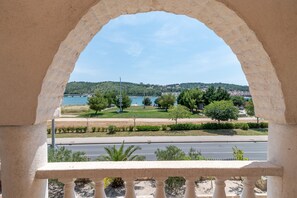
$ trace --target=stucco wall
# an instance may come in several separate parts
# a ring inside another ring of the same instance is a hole
[[[27,125],[40,122],[50,118],[59,102],[70,74],[72,68],[65,68],[61,65],[74,65],[80,51],[64,48],[65,52],[70,53],[72,58],[63,58],[56,56],[61,42],[68,38],[69,32],[75,28],[83,16],[89,13],[91,7],[95,6],[100,1],[92,0],[61,0],[47,1],[29,0],[25,1],[0,1],[0,72],[0,125]],[[256,110],[258,115],[278,123],[296,123],[297,115],[297,101],[295,97],[297,93],[296,85],[297,63],[297,2],[293,0],[248,0],[219,0],[236,13],[256,35],[269,57],[263,58],[263,64],[261,64],[262,55],[258,57],[252,56],[244,50],[238,51],[237,55],[243,66],[252,90],[252,94],[256,99]],[[160,5],[160,10],[164,9],[167,0],[130,0],[131,13],[140,11],[138,7],[147,8],[139,4],[149,2]],[[197,1],[199,0],[172,1],[180,4],[174,8],[169,8],[179,13],[184,9],[180,5],[190,5],[197,3],[213,3],[213,0]],[[213,21],[203,18],[210,10],[200,10],[199,16],[212,28]],[[48,69],[52,64],[55,56],[61,61],[54,68],[54,72],[49,74]],[[245,49],[246,45],[237,42],[238,48]],[[230,38],[222,37],[229,45]],[[117,10],[109,9],[109,14],[113,14]],[[119,0],[109,1],[110,6]],[[271,60],[273,68],[266,65]],[[249,70],[256,59],[258,65],[253,64],[253,68]],[[158,5],[153,5],[156,10]],[[85,47],[81,45],[81,50]]]

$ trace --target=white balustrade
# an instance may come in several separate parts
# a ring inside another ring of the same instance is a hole
[[[134,187],[134,181],[138,178],[148,177],[149,178],[155,178],[156,184],[155,198],[165,198],[165,182],[168,177],[173,176],[184,176],[186,180],[186,187],[185,198],[196,198],[195,189],[195,180],[201,176],[212,176],[216,178],[215,183],[215,188],[213,198],[226,198],[225,187],[225,180],[233,176],[237,176],[244,177],[243,185],[244,185],[241,198],[255,198],[254,188],[256,180],[261,176],[277,176],[282,177],[283,173],[282,167],[273,164],[269,162],[237,161],[230,163],[230,161],[187,161],[186,163],[183,161],[129,161],[124,162],[83,162],[61,163],[49,163],[36,171],[36,178],[39,179],[58,178],[61,182],[65,184],[64,189],[64,198],[75,198],[74,185],[74,180],[69,178],[91,178],[95,183],[95,198],[106,198],[103,180],[104,177],[119,177],[124,178],[126,190],[126,198],[136,198]],[[94,175],[100,175],[100,178],[94,178]]]
[[[196,196],[195,189],[196,185],[195,182],[197,178],[198,177],[192,176],[188,177],[186,177],[186,187],[185,198],[195,198]]]
[[[215,189],[214,191],[213,198],[226,198],[225,187],[226,186],[225,181],[228,178],[222,177],[216,177],[215,184]]]
[[[241,197],[242,198],[253,198],[257,197],[255,195],[254,189],[255,187],[255,183],[259,177],[245,177],[243,182],[244,188],[243,186],[243,191]]]
[[[64,198],[76,198],[75,191],[74,192],[75,182],[74,184],[75,179],[74,179],[62,178],[64,179],[59,179],[60,182],[64,184]]]
[[[136,196],[134,188],[134,179],[129,177],[125,178],[124,177],[125,183],[125,188],[126,192],[125,194],[125,198],[136,198]]]
[[[155,198],[166,198],[165,189],[165,182],[167,179],[167,177],[155,177],[156,185],[156,187]]]
[[[100,178],[93,178],[92,180],[95,184],[95,198],[106,198],[106,195],[104,189],[104,181],[102,177],[102,179]]]

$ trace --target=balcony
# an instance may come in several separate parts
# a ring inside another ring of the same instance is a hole
[[[125,195],[126,198],[136,198],[134,187],[134,182],[136,179],[145,177],[154,178],[156,182],[156,189],[154,197],[159,198],[165,198],[165,180],[171,176],[183,176],[186,180],[186,187],[185,198],[192,198],[196,197],[195,190],[195,181],[202,176],[210,176],[215,177],[215,189],[212,198],[224,198],[229,197],[225,192],[225,180],[231,177],[239,176],[244,178],[243,184],[244,186],[241,198],[246,198],[265,197],[267,196],[255,196],[254,189],[256,180],[261,176],[273,176],[282,177],[283,173],[283,168],[268,162],[260,161],[141,161],[131,162],[85,162],[63,163],[49,163],[40,168],[36,172],[36,179],[57,179],[64,184],[64,198],[75,198],[74,185],[74,180],[77,178],[88,178],[95,183],[95,198],[104,198],[105,197],[103,178],[108,177],[122,177],[125,181],[126,194]],[[200,197],[211,197],[198,195]]]

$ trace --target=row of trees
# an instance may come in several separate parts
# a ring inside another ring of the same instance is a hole
[[[92,97],[88,98],[88,102],[87,104],[89,105],[90,109],[94,110],[96,114],[102,110],[108,107],[111,107],[114,103],[119,109],[121,104],[122,109],[124,109],[130,107],[132,102],[128,95],[124,93],[123,95],[122,93],[122,98],[118,97],[115,93],[116,92],[107,92],[103,94],[98,91],[96,91],[94,95]],[[121,102],[119,101],[122,100]]]

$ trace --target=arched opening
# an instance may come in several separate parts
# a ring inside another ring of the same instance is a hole
[[[96,33],[111,19],[119,16],[123,14],[130,14],[142,12],[157,11],[164,11],[177,14],[182,14],[199,20],[211,29],[228,44],[239,60],[241,64],[250,86],[250,91],[255,103],[256,110],[256,114],[260,117],[277,122],[285,122],[284,112],[285,108],[281,88],[273,67],[269,58],[255,34],[248,27],[243,20],[223,4],[213,0],[200,2],[192,1],[140,1],[107,1],[103,0],[91,8],[88,12],[79,22],[62,43],[51,64],[44,79],[38,101],[38,105],[36,119],[36,124],[53,116],[54,109],[58,107],[66,85],[75,63],[79,55]],[[280,116],[275,116],[275,111]]]

